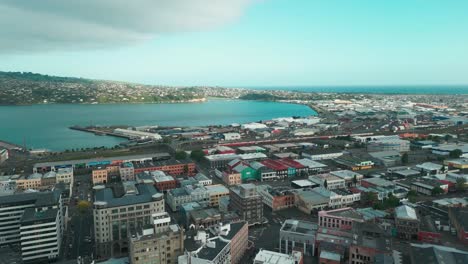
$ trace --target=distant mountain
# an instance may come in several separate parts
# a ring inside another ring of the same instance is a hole
[[[196,101],[204,97],[203,91],[201,91],[195,87],[174,87],[145,85],[113,81],[94,80],[88,79],[68,77],[59,77],[27,72],[0,72],[0,105],[19,105],[53,103],[84,103],[88,104],[95,103],[146,103],[173,102]]]

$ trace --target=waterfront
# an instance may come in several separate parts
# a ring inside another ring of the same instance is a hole
[[[100,105],[58,104],[23,106],[0,106],[0,140],[23,145],[24,141],[28,148],[44,148],[52,150],[61,150],[75,148],[81,148],[101,146],[113,146],[125,140],[124,139],[104,136],[97,136],[87,133],[72,130],[67,127],[74,125],[86,126],[91,125],[126,125],[139,126],[144,125],[177,126],[226,125],[233,123],[242,123],[287,116],[304,116],[316,114],[313,110],[304,105],[269,102],[263,102],[232,100],[210,100],[205,103],[155,104],[106,104]]]

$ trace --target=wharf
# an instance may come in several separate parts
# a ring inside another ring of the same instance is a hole
[[[95,127],[84,127],[76,126],[72,126],[68,128],[70,129],[85,132],[92,133],[96,135],[103,136],[111,136],[128,139],[132,139],[132,137],[116,133],[115,133],[111,131],[101,130]]]
[[[23,150],[23,146],[22,146],[12,143],[1,140],[0,141],[0,147],[3,148],[10,150],[16,149],[17,150]]]

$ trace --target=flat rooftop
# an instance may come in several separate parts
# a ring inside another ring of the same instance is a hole
[[[281,232],[292,232],[301,234],[306,235],[315,236],[316,233],[318,229],[318,225],[314,223],[299,220],[287,219],[283,224],[281,228]]]
[[[82,164],[86,164],[96,162],[114,161],[127,160],[138,160],[145,159],[160,158],[164,158],[171,157],[169,153],[155,153],[153,154],[137,155],[119,156],[104,158],[83,159],[75,160],[62,161],[50,162],[38,163],[34,164],[34,168],[51,167],[56,166],[71,165]]]
[[[119,197],[115,195],[115,191],[109,187],[102,189],[96,191],[95,198],[95,202],[106,202],[108,207],[114,207],[125,206],[143,203],[148,203],[154,200],[158,194],[162,196],[162,194],[158,193],[153,185],[145,184],[135,184],[136,194],[124,195]]]

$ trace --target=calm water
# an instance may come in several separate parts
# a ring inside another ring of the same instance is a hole
[[[251,89],[264,90],[284,90],[306,92],[318,92],[341,93],[352,93],[375,94],[468,94],[468,85],[432,86],[407,86],[402,85],[398,86],[291,86],[261,87],[247,87]]]
[[[241,123],[294,115],[301,116],[315,115],[315,112],[306,106],[300,105],[269,102],[263,102],[228,100],[211,100],[205,103],[193,104],[119,104],[97,105],[44,105],[22,106],[0,106],[0,140],[21,144],[25,141],[28,148],[45,148],[53,150],[101,146],[113,146],[124,140],[122,139],[104,136],[96,136],[92,134],[68,129],[71,125],[130,125],[191,126],[215,124],[225,125],[233,123]]]

